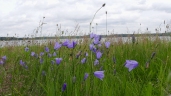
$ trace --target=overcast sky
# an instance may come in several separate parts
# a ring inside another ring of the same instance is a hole
[[[42,35],[41,35],[40,30],[37,35],[41,36],[53,36],[57,33],[58,35],[57,26],[61,25],[61,30],[65,32],[65,34],[70,35],[73,33],[78,35],[82,35],[90,33],[89,26],[91,21],[96,11],[101,7],[104,2],[107,5],[100,10],[99,10],[94,19],[92,25],[94,27],[93,32],[99,34],[106,34],[106,10],[107,12],[107,31],[109,31],[109,35],[111,33],[142,33],[146,32],[147,28],[152,33],[154,33],[156,28],[161,28],[161,32],[168,30],[164,26],[167,24],[171,24],[171,0],[0,0],[0,37],[3,36],[14,36],[24,37],[26,35],[32,35],[36,33],[35,29],[39,26],[40,20],[48,24],[44,24],[42,30]],[[74,32],[77,25],[79,26],[78,32]],[[163,24],[165,19],[165,25]],[[44,19],[43,21],[43,17],[45,17]],[[97,27],[97,32],[96,30]]]

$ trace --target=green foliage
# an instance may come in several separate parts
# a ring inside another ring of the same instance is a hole
[[[54,43],[42,45],[29,46],[29,51],[27,52],[24,50],[25,46],[8,47],[4,47],[0,49],[0,56],[7,55],[7,60],[5,64],[0,66],[0,94],[5,95],[22,96],[20,95],[39,96],[102,96],[166,96],[171,94],[171,86],[170,88],[171,80],[171,42],[159,39],[158,37],[154,40],[144,37],[139,38],[133,45],[128,39],[125,43],[124,41],[113,42],[113,39],[109,39],[111,45],[109,49],[105,48],[104,43],[98,48],[103,51],[103,54],[99,65],[94,66],[94,62],[96,58],[95,54],[89,50],[89,45],[92,40],[84,41],[73,49],[69,49],[63,46],[58,50],[56,50],[57,56],[48,57],[48,53],[44,52],[44,46],[48,46],[51,54],[54,52]],[[135,60],[139,63],[138,67],[129,72],[127,68],[123,67],[126,60]],[[92,73],[99,70],[102,65],[105,75],[105,77],[101,80],[97,78]],[[59,65],[55,64],[51,64],[53,59],[55,62],[55,58],[62,58],[63,60]],[[33,50],[37,55],[41,52],[45,53],[43,56],[33,57],[30,55]],[[20,60],[22,60],[28,65],[28,70],[19,64]],[[67,83],[67,89],[62,93],[62,87],[64,83]],[[86,64],[81,64],[81,60],[85,57],[87,58]],[[84,74],[89,72],[89,76],[84,82]],[[76,59],[76,54],[80,51],[82,51],[80,57]],[[151,59],[152,52],[156,52],[155,56]],[[117,58],[116,59],[116,63],[113,62],[113,57]],[[84,52],[88,52],[88,57],[86,57]],[[40,63],[40,58],[43,58],[43,63]],[[45,74],[41,74],[44,70]],[[72,77],[76,77],[75,81]],[[116,70],[116,73],[113,71]]]

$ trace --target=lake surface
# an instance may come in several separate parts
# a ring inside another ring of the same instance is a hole
[[[52,43],[51,44],[57,41],[60,42],[62,42],[66,40],[67,39],[48,39],[36,40],[32,39],[34,40],[20,40],[4,41],[0,41],[0,47],[11,46],[22,46],[37,45],[48,44]],[[109,38],[103,38],[102,37],[101,42],[109,41],[116,42],[124,42],[122,43],[128,42],[128,43],[132,42],[132,37],[113,37]],[[167,41],[171,41],[171,37],[169,36],[150,36],[146,37],[135,37],[135,41],[136,40],[148,39],[154,41],[152,40],[158,39]],[[77,39],[70,39],[76,41],[79,43],[84,42],[85,39],[79,38]],[[86,39],[90,40],[89,38]]]

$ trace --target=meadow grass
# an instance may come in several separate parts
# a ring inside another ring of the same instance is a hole
[[[63,46],[57,50],[54,50],[54,42],[49,43],[40,45],[36,44],[37,45],[28,46],[29,50],[25,51],[25,46],[7,46],[0,49],[0,56],[6,56],[7,60],[3,61],[6,63],[0,65],[0,94],[6,96],[4,95],[21,96],[167,96],[171,94],[171,54],[171,42],[166,40],[162,40],[157,37],[153,40],[147,37],[139,37],[135,43],[131,43],[129,38],[125,43],[121,38],[116,40],[111,38],[107,38],[106,41],[110,41],[110,47],[108,48],[105,47],[104,42],[101,42],[101,47],[94,45],[102,52],[102,56],[99,60],[99,64],[95,65],[94,64],[96,57],[95,53],[89,49],[89,45],[93,41],[90,39],[84,39],[81,43],[77,44],[74,48],[68,48]],[[124,65],[127,60],[136,60],[138,63],[138,67],[129,72],[128,69]],[[94,76],[94,72],[99,70],[104,71],[104,78],[101,80]],[[61,64],[56,64],[55,58],[62,58]],[[21,66],[20,61],[21,59],[28,66]],[[80,61],[84,58],[86,58],[86,61],[83,65]],[[49,47],[49,52],[45,52],[45,46]],[[66,89],[67,90],[63,89],[63,85],[65,83],[67,84]],[[89,76],[85,79],[84,76],[87,72]],[[31,56],[31,52],[35,52],[35,56]],[[44,55],[38,55],[42,52],[44,52]],[[53,56],[53,52],[56,52],[56,56]],[[80,51],[80,54],[77,59],[76,57]],[[88,56],[84,56],[87,51]],[[58,39],[56,42],[60,42]],[[54,64],[51,63],[54,62]]]

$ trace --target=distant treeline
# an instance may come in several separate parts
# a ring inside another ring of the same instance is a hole
[[[10,37],[0,37],[1,42],[3,40],[22,40],[37,39],[58,39],[56,38],[64,39],[71,38],[72,39],[85,38],[89,38],[89,35],[85,35],[83,36],[67,36],[53,37],[40,37],[28,38],[24,38]],[[133,36],[137,37],[142,36],[171,36],[171,32],[167,33],[158,33],[144,34],[120,34],[106,35],[101,35],[102,38],[106,38],[109,37],[107,38],[118,37],[129,37]]]

